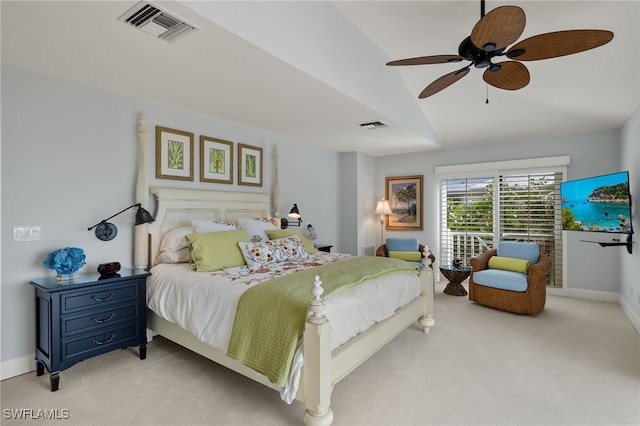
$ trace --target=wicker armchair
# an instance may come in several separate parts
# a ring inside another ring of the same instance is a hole
[[[547,275],[551,268],[551,259],[543,253],[539,253],[537,263],[531,265],[526,275],[526,289],[522,291],[515,291],[492,287],[486,283],[482,285],[474,282],[474,274],[489,268],[489,260],[494,256],[498,255],[498,249],[491,249],[469,260],[472,270],[469,280],[469,300],[474,301],[479,304],[497,309],[520,314],[536,315],[543,310],[546,300],[546,287]],[[511,242],[509,244],[519,244]]]

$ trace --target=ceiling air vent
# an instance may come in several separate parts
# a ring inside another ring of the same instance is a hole
[[[380,121],[377,121],[373,122],[360,124],[361,127],[367,129],[376,129],[380,128],[389,127],[389,125]]]
[[[123,22],[162,40],[172,43],[199,29],[198,27],[175,15],[147,1],[141,1],[131,8],[117,19],[118,21]]]

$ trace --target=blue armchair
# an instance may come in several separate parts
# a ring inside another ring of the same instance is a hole
[[[431,251],[422,244],[420,244],[418,238],[387,238],[386,243],[377,248],[376,256],[385,257],[394,257],[403,259],[415,263],[421,270],[425,264],[432,268],[435,258]],[[422,259],[426,259],[427,257],[429,261],[422,262]]]

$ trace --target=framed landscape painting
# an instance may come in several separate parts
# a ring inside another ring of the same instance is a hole
[[[263,186],[263,150],[259,147],[242,144],[238,143],[238,185],[259,186]]]
[[[392,214],[385,216],[386,225],[386,229],[393,230],[423,230],[423,175],[417,175],[414,176],[387,177],[386,182],[385,197],[389,202]]]
[[[233,184],[233,142],[201,135],[200,138],[200,181],[214,183]]]
[[[193,162],[194,134],[189,132],[156,126],[156,178],[193,181]]]

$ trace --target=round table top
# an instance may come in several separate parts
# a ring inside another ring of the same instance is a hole
[[[441,270],[445,270],[455,272],[469,272],[473,269],[469,266],[463,266],[456,268],[452,265],[443,265],[439,267]]]

